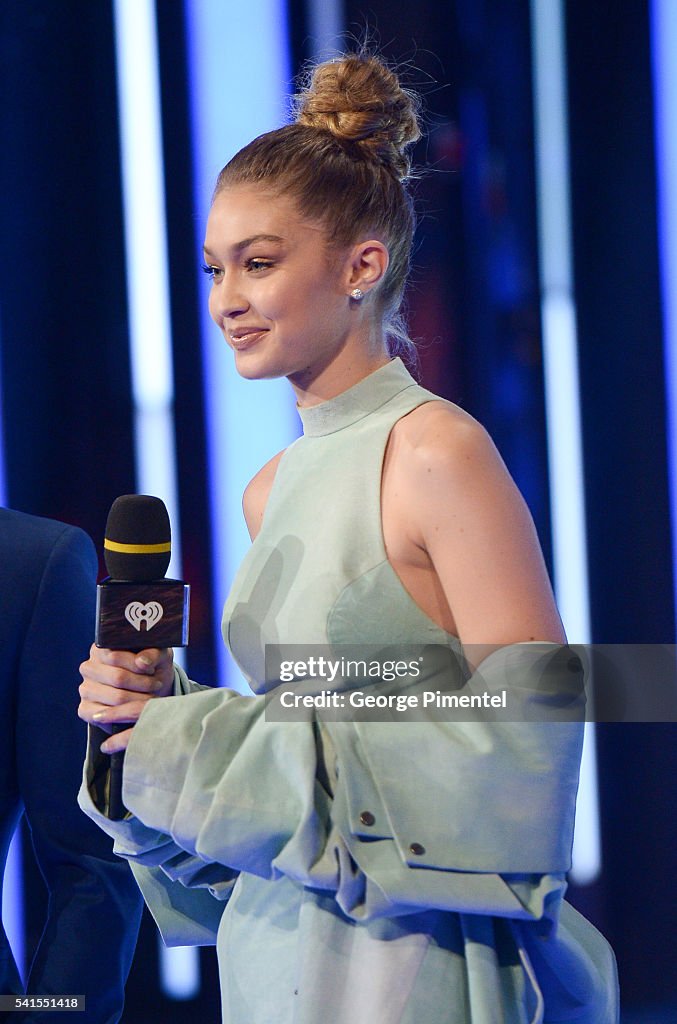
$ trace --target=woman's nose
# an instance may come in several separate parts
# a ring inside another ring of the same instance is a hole
[[[224,275],[221,281],[216,283],[212,290],[210,303],[213,318],[219,322],[238,316],[247,311],[249,307],[248,301],[235,281],[228,275]]]

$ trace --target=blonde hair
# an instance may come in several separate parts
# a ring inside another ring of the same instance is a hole
[[[420,136],[418,96],[402,87],[398,78],[379,57],[364,51],[321,63],[308,73],[306,85],[294,99],[295,122],[257,137],[234,156],[218,175],[214,196],[227,187],[238,184],[261,184],[278,194],[291,194],[304,215],[324,225],[330,247],[339,249],[371,234],[381,239],[389,250],[390,264],[376,295],[391,354],[416,355],[400,311],[409,270],[416,219],[407,183],[412,176],[409,149]]]

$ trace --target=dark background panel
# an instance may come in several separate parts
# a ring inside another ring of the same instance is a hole
[[[648,4],[634,0],[623,3],[623,18],[612,18],[597,5],[575,0],[567,4],[568,33],[572,202],[580,371],[585,439],[593,627],[598,642],[671,642],[675,632],[668,488],[662,320],[656,228],[656,188]]]
[[[619,18],[584,0],[571,0],[566,4],[572,210],[584,443],[593,640],[602,643],[673,643],[675,614],[669,507],[662,318],[657,241],[656,181],[648,2],[625,0]],[[573,894],[584,909],[593,900],[599,920],[617,953],[625,1007],[677,999],[673,965],[677,947],[677,924],[666,889],[677,868],[677,775],[675,759],[677,728],[674,724],[599,725],[597,733],[604,873],[594,890]]]
[[[2,90],[0,106],[2,233],[0,256],[0,306],[2,321],[2,381],[9,504],[22,510],[53,516],[85,527],[95,537],[102,537],[108,507],[117,494],[134,490],[123,239],[112,14],[110,4],[76,0],[66,5],[27,0],[0,4],[0,58]]]

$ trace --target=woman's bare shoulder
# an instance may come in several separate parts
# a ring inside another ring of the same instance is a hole
[[[496,645],[534,639],[562,642],[564,636],[531,514],[488,432],[478,421],[454,404],[436,400],[420,407],[400,422],[399,456],[396,473],[397,491],[406,501],[407,521],[411,541],[426,553],[440,582],[463,643]]]
[[[244,516],[251,539],[253,540],[258,533],[260,529],[267,502],[280,460],[287,449],[283,449],[270,459],[255,475],[250,481],[244,491],[242,502]]]
[[[482,450],[496,452],[495,447],[489,434],[479,421],[459,406],[444,399],[435,399],[417,407],[397,422],[393,432],[393,441],[400,446],[403,457],[420,461],[429,458],[446,461],[465,460],[474,450],[477,454]]]

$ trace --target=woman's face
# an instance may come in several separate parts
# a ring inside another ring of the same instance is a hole
[[[226,188],[217,195],[210,212],[205,239],[205,262],[213,281],[209,302],[210,313],[234,352],[236,367],[241,376],[252,379],[285,376],[301,384],[312,381],[348,341],[352,323],[348,258],[329,260],[323,227],[302,217],[293,198],[272,195],[259,187],[243,185]]]

